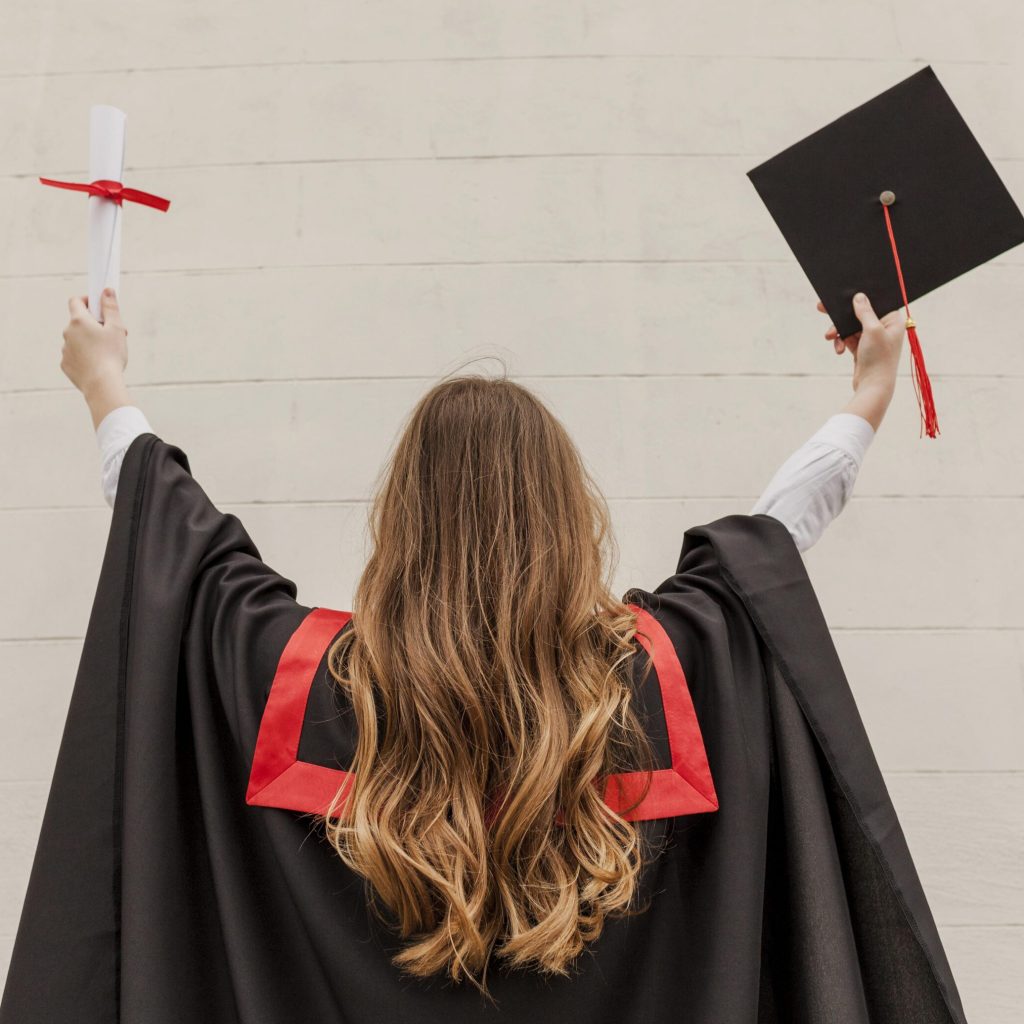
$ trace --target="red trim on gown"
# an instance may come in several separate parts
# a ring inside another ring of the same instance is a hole
[[[261,720],[246,795],[246,803],[322,815],[351,773],[297,759],[307,701],[320,661],[331,642],[352,617],[350,612],[314,607],[303,620],[284,646]],[[659,682],[672,766],[652,772],[649,790],[642,801],[622,816],[633,821],[715,811],[719,806],[698,722],[681,663],[663,626],[644,608],[629,606],[638,616],[637,638],[650,656]],[[646,780],[646,772],[629,772],[610,776],[605,783],[604,800],[616,812],[638,799]],[[344,799],[336,812],[343,811]]]

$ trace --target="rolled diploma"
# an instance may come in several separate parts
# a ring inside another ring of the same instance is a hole
[[[105,287],[119,288],[121,252],[122,207],[111,200],[91,195],[88,199],[88,268],[89,276],[88,307],[95,317],[102,322],[100,295]],[[89,180],[123,180],[126,125],[126,115],[121,109],[106,105],[93,105],[90,110],[90,141]]]

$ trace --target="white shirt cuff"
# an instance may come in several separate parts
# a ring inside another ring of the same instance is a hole
[[[819,430],[808,439],[808,444],[818,443],[842,450],[852,458],[859,467],[869,446],[875,435],[875,431],[871,424],[863,417],[853,413],[841,412],[831,416]]]
[[[122,445],[126,446],[139,434],[153,431],[141,408],[133,405],[123,405],[113,409],[104,416],[96,430],[97,443],[101,451],[105,453],[114,450]]]
[[[113,509],[121,465],[126,451],[134,439],[141,434],[154,432],[142,410],[136,406],[126,405],[114,408],[101,420],[96,430],[97,443],[100,450],[101,472],[101,485],[105,500]]]

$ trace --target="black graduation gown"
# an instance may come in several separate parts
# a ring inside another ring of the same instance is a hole
[[[964,1024],[960,998],[906,843],[801,557],[784,526],[769,516],[732,515],[686,532],[677,571],[653,591],[629,592],[660,639],[661,660],[640,693],[667,785],[641,826],[663,849],[644,874],[645,913],[612,921],[566,979],[492,969],[487,980],[497,1005],[488,1005],[471,986],[404,977],[389,961],[398,944],[368,910],[363,883],[334,854],[302,801],[320,800],[351,754],[351,724],[317,656],[347,617],[297,603],[295,585],[266,565],[237,517],[218,511],[191,475],[185,453],[148,433],[133,441],[123,463],[111,527],[0,1012],[0,1023],[246,1024],[494,1021],[887,1024]],[[690,729],[686,749],[673,749],[671,737]]]

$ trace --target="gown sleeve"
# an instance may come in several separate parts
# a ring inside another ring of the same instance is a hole
[[[213,983],[188,987],[188,979],[229,977],[213,873],[229,848],[249,849],[250,868],[259,854],[261,822],[246,814],[245,793],[259,721],[280,654],[293,631],[310,610],[296,602],[296,585],[267,565],[237,516],[218,510],[191,474],[186,453],[149,432],[136,435],[124,454],[108,537],[0,1008],[0,1024],[32,1024],[55,1020],[157,1020],[159,993],[141,981],[148,970],[137,951],[167,946],[175,980],[164,995],[180,1002],[178,1019],[234,1020],[233,993]],[[167,893],[188,894],[187,898],[167,900]]]
[[[723,881],[723,891],[754,876],[764,880],[760,897],[762,977],[760,1021],[914,1021],[918,1024],[966,1024],[959,993],[911,853],[818,599],[792,534],[780,520],[767,514],[733,515],[687,530],[675,572],[643,599],[676,643],[692,685],[721,807],[712,826],[734,848],[760,849],[762,859]],[[759,825],[736,841],[726,829],[754,821]]]
[[[219,510],[191,474],[186,453],[149,433],[134,439],[115,508],[115,516],[128,514],[118,503],[135,503],[136,540],[130,614],[135,630],[149,637],[166,637],[165,658],[181,660],[182,677],[209,686],[194,695],[193,707],[219,717],[235,742],[240,763],[250,757],[278,659],[290,635],[310,610],[296,601],[297,585],[268,565],[237,515]],[[153,660],[152,642],[130,653],[139,660],[139,678],[145,678]],[[204,710],[201,701],[216,700]]]

